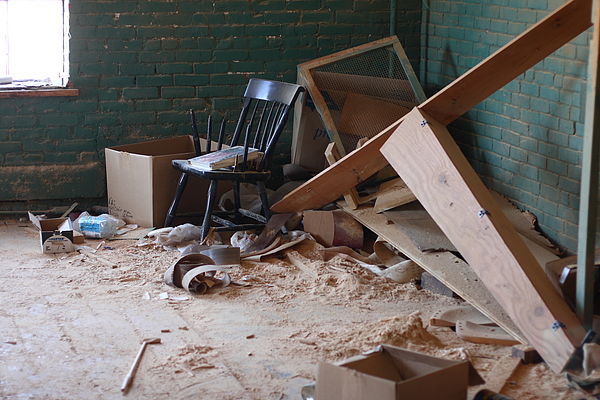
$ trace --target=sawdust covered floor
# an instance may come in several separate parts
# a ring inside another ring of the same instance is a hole
[[[468,355],[484,379],[502,356],[510,354],[510,347],[473,344],[460,340],[449,328],[427,327],[428,316],[441,307],[460,304],[461,300],[436,295],[407,284],[398,284],[375,276],[370,272],[340,259],[322,262],[309,241],[292,249],[307,258],[305,268],[301,270],[281,259],[271,258],[264,262],[243,262],[240,268],[230,271],[234,280],[251,283],[249,287],[229,287],[194,296],[180,289],[171,288],[162,282],[164,271],[179,257],[179,253],[152,246],[138,246],[132,241],[107,241],[92,255],[78,253],[45,255],[40,252],[37,234],[28,223],[0,221],[1,284],[0,289],[0,398],[5,399],[267,399],[301,399],[301,387],[315,380],[317,361],[336,361],[369,349],[382,342],[437,356],[458,359]],[[549,371],[543,364],[520,366],[502,392],[516,399],[591,399],[568,387],[566,379]],[[163,343],[148,345],[130,390],[124,397],[120,390],[121,384],[137,353],[143,338],[159,337]],[[86,239],[87,247],[94,249],[102,242]]]

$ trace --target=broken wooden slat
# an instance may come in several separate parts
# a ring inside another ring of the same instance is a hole
[[[554,288],[541,267],[495,201],[454,141],[444,125],[416,107],[406,116],[404,121],[381,149],[382,153],[469,264],[533,346],[556,373],[560,372],[584,337],[585,332],[578,319]]]
[[[416,198],[400,178],[395,178],[397,179],[382,183],[379,188],[378,194],[375,203],[374,208],[375,212],[381,212],[389,210],[393,208],[398,207],[416,200]]]
[[[571,0],[563,5],[451,83],[418,107],[431,115],[437,120],[445,124],[449,123],[517,77],[531,67],[564,45],[591,26],[591,0]],[[387,165],[387,161],[379,154],[379,149],[403,120],[401,119],[371,139],[358,150],[351,152],[342,159],[290,193],[270,208],[276,213],[295,212],[310,209],[317,209],[337,199],[350,189],[363,181]]]

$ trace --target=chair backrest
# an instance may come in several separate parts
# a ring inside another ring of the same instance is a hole
[[[265,171],[275,150],[275,146],[286,124],[290,111],[299,95],[305,88],[295,84],[259,79],[250,79],[244,95],[244,102],[230,145],[242,145],[257,148],[264,154],[256,170]]]
[[[260,172],[266,170],[275,150],[275,146],[285,127],[290,112],[296,100],[304,88],[295,84],[253,78],[249,80],[244,96],[244,103],[229,145],[231,146],[242,145],[259,149],[263,153],[263,157],[255,169]],[[192,126],[197,155],[201,151],[198,138],[199,137],[194,112],[190,110]],[[207,148],[206,152],[210,152],[212,137],[212,119],[209,115],[207,134]],[[219,130],[218,149],[223,140],[225,125],[224,119]]]

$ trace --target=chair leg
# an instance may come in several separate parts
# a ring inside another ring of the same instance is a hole
[[[211,180],[208,192],[207,202],[206,209],[202,226],[201,242],[207,237],[211,225],[212,219],[212,211],[215,203],[217,192],[218,181],[214,180]]]
[[[188,178],[188,174],[183,172],[178,182],[178,183],[173,201],[167,213],[165,220],[164,227],[170,227],[173,220],[176,215],[177,208],[184,190],[187,184]]]
[[[241,209],[240,187],[240,182],[238,181],[232,181],[232,185],[234,201],[234,219],[236,224],[240,224],[241,222],[241,216],[239,212],[240,207]]]
[[[269,218],[270,219],[271,214],[270,209],[265,183],[262,181],[258,181],[257,183],[258,193],[261,200],[262,207],[263,209],[263,213],[268,222]]]

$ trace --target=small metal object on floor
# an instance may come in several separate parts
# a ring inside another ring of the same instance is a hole
[[[122,384],[121,389],[122,393],[126,393],[130,386],[133,380],[136,371],[146,347],[149,344],[157,344],[161,343],[161,338],[151,338],[147,339],[143,339],[141,347],[131,367]]]

